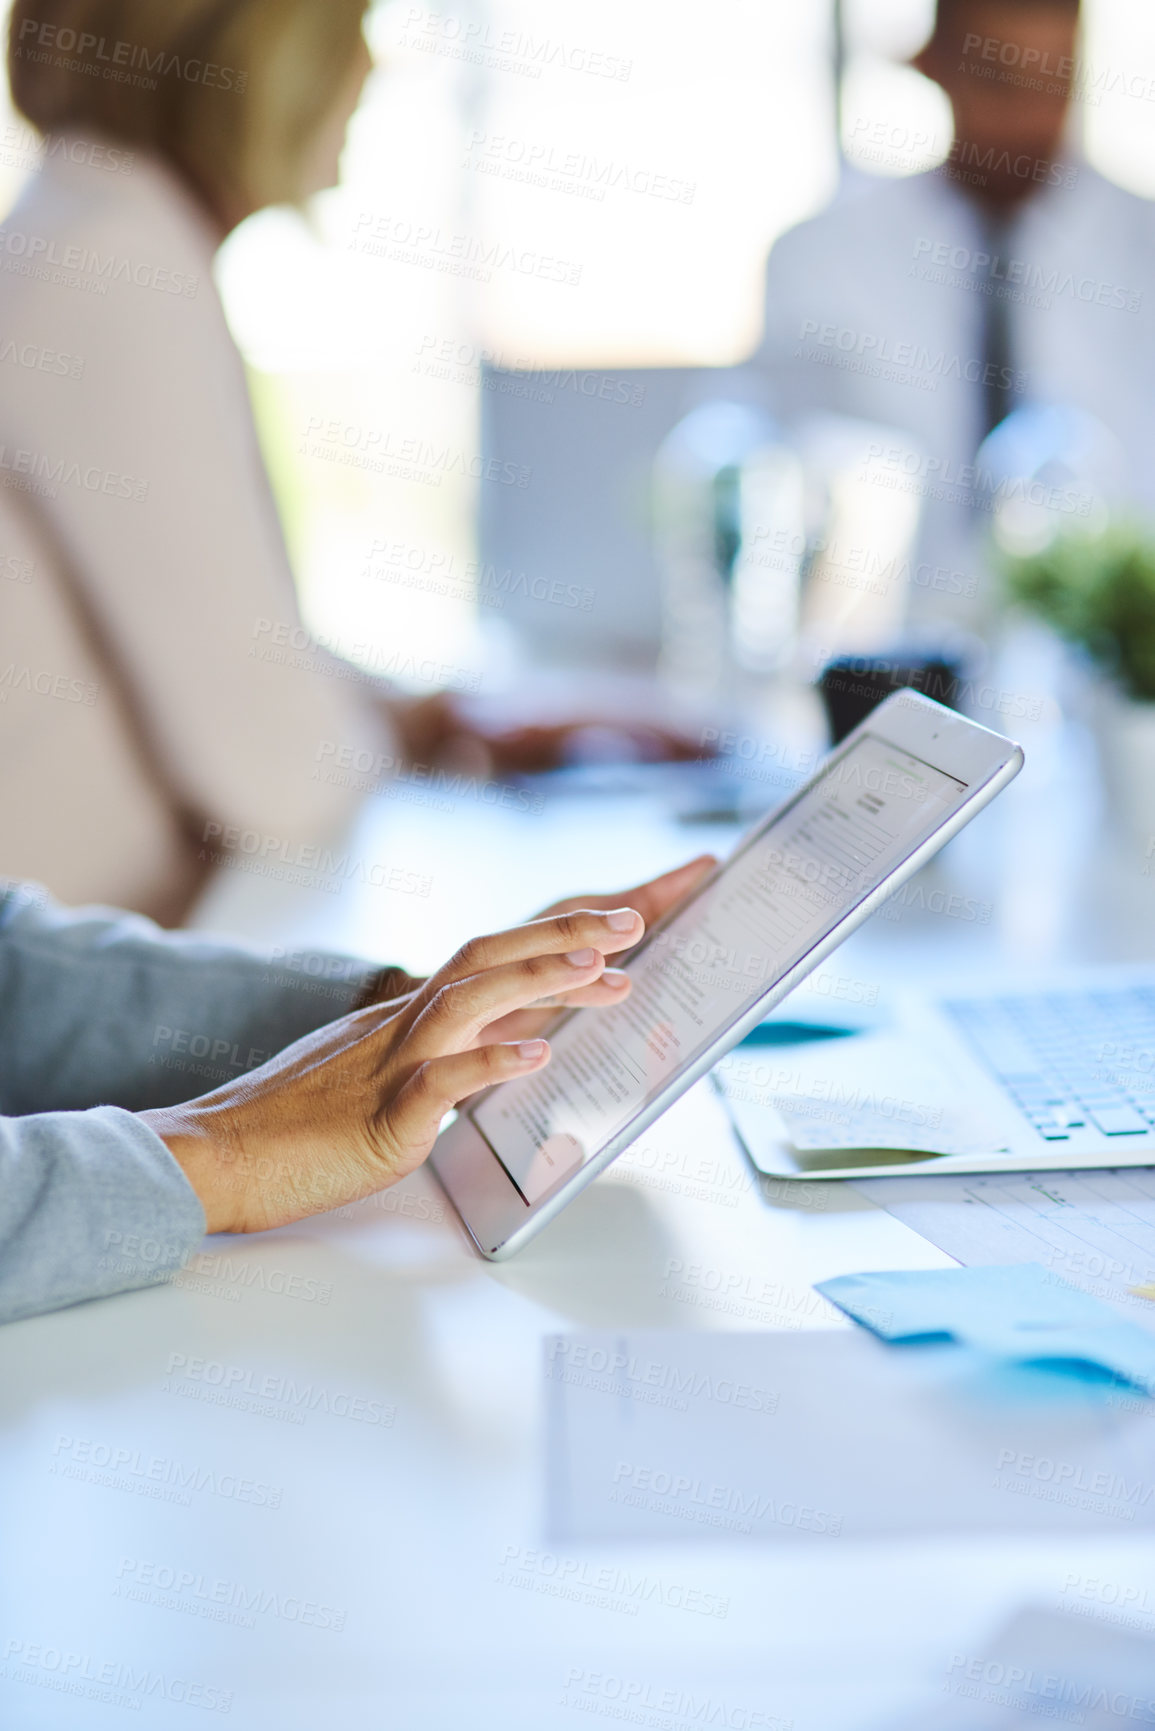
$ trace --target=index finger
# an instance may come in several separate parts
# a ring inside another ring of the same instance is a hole
[[[413,999],[418,1011],[444,986],[503,965],[533,958],[595,950],[604,956],[637,943],[645,932],[644,920],[634,908],[613,905],[603,911],[582,907],[549,915],[508,930],[471,939],[440,969],[429,978]]]
[[[693,890],[719,862],[713,855],[706,854],[698,857],[660,876],[627,890],[607,896],[577,897],[562,900],[545,910],[547,914],[558,915],[580,907],[597,909],[624,906],[636,909],[648,928]]]

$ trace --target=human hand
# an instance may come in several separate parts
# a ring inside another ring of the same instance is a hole
[[[540,773],[577,762],[595,760],[649,763],[686,762],[715,756],[715,748],[675,726],[590,713],[558,722],[531,723],[518,726],[489,729],[476,728],[464,738],[488,765],[488,773],[499,775]]]
[[[535,922],[466,943],[446,965],[402,1000],[360,1009],[296,1042],[261,1067],[185,1105],[143,1112],[140,1118],[164,1140],[202,1202],[209,1232],[265,1230],[362,1198],[403,1178],[428,1156],[445,1116],[459,1102],[491,1084],[532,1073],[549,1061],[546,1040],[496,1037],[494,1029],[541,999],[592,1004],[622,1002],[630,987],[625,974],[606,967],[606,958],[638,943],[646,927],[642,913],[603,896],[599,910],[567,902]],[[634,891],[634,898],[653,911],[678,898],[676,883],[704,861]]]
[[[647,930],[694,890],[718,862],[712,855],[702,855],[656,878],[627,890],[608,895],[565,898],[546,908],[538,918],[565,915],[578,909],[607,910],[626,906],[638,912]],[[596,1006],[620,1001],[625,994],[616,986],[616,969],[608,969],[609,986],[604,979],[557,995],[551,999],[517,1011],[489,1026],[485,1038],[504,1041],[530,1037],[546,1030],[560,1010],[571,1007]],[[610,961],[620,960],[628,946],[609,952]]]
[[[714,855],[704,854],[630,889],[606,895],[574,896],[556,901],[543,910],[538,918],[545,918],[573,912],[580,909],[609,910],[624,906],[632,908],[641,916],[647,928],[654,924],[689,894],[718,863]]]
[[[449,693],[438,693],[428,698],[390,701],[390,719],[409,761],[431,765],[447,762],[464,773],[480,777],[538,773],[555,769],[581,756],[582,744],[596,737],[599,759],[609,753],[622,761],[685,762],[714,756],[716,747],[671,724],[606,713],[573,714],[562,720],[503,725],[482,718],[481,710]]]
[[[607,910],[628,906],[641,915],[647,929],[690,893],[717,862],[712,855],[702,855],[656,878],[627,890],[606,895],[574,896],[554,902],[534,918],[540,920],[584,909]],[[530,1032],[536,1033],[549,1022],[551,1012],[559,1008],[617,1002],[617,989],[612,978],[608,986],[601,980],[587,987],[557,995],[550,1005],[515,1013],[509,1021],[492,1024],[486,1036],[490,1039],[516,1039]],[[394,1002],[419,990],[426,982],[398,968],[385,967],[373,978],[358,1007]]]

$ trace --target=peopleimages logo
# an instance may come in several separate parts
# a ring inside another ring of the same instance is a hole
[[[584,267],[579,263],[539,253],[534,249],[464,233],[445,232],[440,228],[381,213],[362,211],[355,221],[348,245],[358,252],[482,282],[491,282],[494,270],[508,270],[517,275],[574,287],[579,285]]]
[[[499,1584],[582,1602],[636,1616],[642,1604],[654,1604],[712,1618],[726,1619],[730,1608],[729,1598],[678,1582],[643,1574],[633,1575],[627,1567],[614,1564],[602,1565],[511,1543],[506,1546],[496,1578]]]
[[[611,1500],[630,1507],[639,1507],[689,1522],[751,1534],[757,1522],[781,1525],[818,1535],[837,1536],[841,1533],[842,1516],[810,1505],[721,1484],[713,1484],[696,1477],[619,1460],[615,1467]]]
[[[439,485],[446,474],[523,489],[528,488],[532,475],[531,466],[461,448],[442,446],[419,435],[400,434],[388,428],[316,415],[309,417],[298,447],[300,454],[343,465]]]
[[[1126,1521],[1135,1521],[1137,1512],[1147,1509],[1155,1492],[1155,1485],[1108,1470],[1089,1470],[1084,1464],[1003,1448],[998,1455],[992,1486],[1015,1494],[1090,1510]]]
[[[0,163],[8,167],[32,168],[42,161],[60,159],[108,173],[132,174],[136,154],[100,140],[87,140],[73,134],[42,137],[33,127],[19,123],[11,123],[0,129]]]
[[[303,1626],[342,1632],[347,1611],[279,1590],[252,1587],[233,1580],[207,1575],[198,1571],[131,1557],[121,1557],[114,1595],[206,1617],[210,1621],[235,1622],[246,1627],[254,1627],[255,1613]]]
[[[410,6],[399,37],[401,46],[414,47],[496,70],[516,73],[534,79],[540,79],[545,66],[625,83],[630,77],[633,61],[583,45],[507,27],[503,29],[487,19],[458,17],[449,12]]]
[[[1122,1626],[1150,1631],[1155,1624],[1155,1599],[1151,1586],[1069,1571],[1061,1583],[1059,1604],[1070,1614],[1090,1617]]]
[[[558,1337],[550,1342],[547,1357],[547,1377],[588,1386],[601,1386],[608,1392],[631,1394],[656,1404],[672,1404],[659,1396],[670,1396],[681,1411],[687,1408],[688,1399],[708,1400],[741,1410],[772,1415],[777,1409],[779,1395],[758,1386],[679,1367],[658,1360]],[[587,1379],[601,1377],[604,1382],[591,1384]]]
[[[520,598],[584,612],[592,611],[596,592],[589,587],[529,573],[478,560],[458,561],[452,553],[420,547],[398,541],[378,541],[373,542],[361,574],[369,579],[415,589],[472,604],[475,600],[484,606],[504,610],[507,600]],[[480,689],[481,675],[476,674],[469,689]]]
[[[309,884],[335,894],[351,883],[429,899],[434,878],[400,866],[361,858],[348,852],[335,853],[329,848],[273,836],[210,820],[205,826],[200,857],[214,864],[253,871],[261,875]],[[304,874],[294,879],[292,873]]]
[[[170,1702],[225,1714],[231,1711],[234,1692],[183,1677],[166,1674],[135,1663],[107,1660],[49,1643],[10,1639],[5,1644],[0,1676],[16,1681],[139,1711],[145,1700]]]
[[[83,359],[36,343],[23,341],[9,337],[0,337],[0,365],[5,363],[17,366],[25,370],[46,372],[54,376],[71,378],[77,380],[83,377],[86,363]]]
[[[192,1492],[204,1492],[257,1507],[280,1508],[284,1493],[283,1488],[229,1472],[221,1472],[164,1456],[150,1456],[135,1448],[107,1444],[96,1440],[59,1434],[53,1449],[53,1474],[144,1495],[154,1500],[172,1501],[188,1507]]]
[[[566,1675],[562,1705],[620,1721],[654,1727],[656,1731],[682,1731],[691,1727],[719,1727],[731,1731],[791,1731],[794,1723],[768,1711],[723,1698],[701,1695],[676,1687],[660,1685],[638,1678],[573,1666]]]
[[[247,74],[240,70],[158,48],[152,48],[26,17],[21,22],[15,50],[17,57],[47,62],[91,75],[99,72],[103,78],[148,89],[157,89],[156,75],[241,94],[247,85]]]
[[[378,1400],[287,1377],[173,1351],[169,1356],[163,1391],[182,1395],[202,1388],[206,1396],[219,1395],[211,1404],[245,1404],[251,1401],[258,1407],[278,1408],[294,1422],[303,1422],[308,1414],[319,1413],[390,1429],[396,1421],[396,1407]]]
[[[926,259],[932,264],[1040,293],[1049,298],[1063,295],[1087,304],[1138,312],[1142,302],[1142,290],[1090,277],[1079,277],[1055,264],[1045,265],[1014,256],[1008,257],[925,236],[916,240],[913,250],[914,261]]]
[[[14,693],[21,692],[88,707],[96,706],[100,688],[97,684],[41,669],[36,670],[10,662],[6,667],[0,666],[0,703],[6,703]]]
[[[354,787],[364,792],[380,792],[392,797],[411,797],[414,803],[432,803],[429,796],[446,795],[438,809],[453,810],[453,800],[470,797],[485,805],[539,814],[546,808],[544,793],[470,775],[438,765],[404,762],[400,757],[328,741],[318,745],[313,779]]]
[[[1069,1676],[1059,1670],[955,1653],[948,1667],[946,1688],[956,1692],[961,1684],[982,1684],[1000,1691],[1016,1690],[1015,1705],[1031,1717],[1058,1719],[1086,1725],[1094,1714],[1096,1723],[1105,1723],[1098,1715],[1108,1713],[1122,1722],[1151,1724],[1155,1714],[1155,1695],[1142,1696],[1088,1681],[1085,1673]]]
[[[55,497],[60,486],[76,486],[87,492],[141,502],[147,499],[149,482],[139,478],[31,449],[0,444],[0,484]]]
[[[827,323],[808,318],[801,323],[795,357],[843,364],[837,357],[856,362],[854,370],[899,383],[918,383],[921,389],[936,391],[941,380],[954,380],[974,384],[999,384],[1003,389],[1022,391],[1027,383],[1026,374],[1006,366],[998,367],[977,357],[931,349],[909,340],[894,340],[887,334]]]
[[[693,204],[697,189],[697,184],[638,164],[595,157],[580,151],[568,151],[547,141],[523,139],[506,134],[476,129],[471,133],[463,165],[480,171],[553,189],[602,203],[608,191],[620,190],[684,205]]]
[[[0,252],[38,276],[46,268],[75,274],[79,278],[92,278],[102,286],[102,293],[110,282],[121,282],[186,298],[196,298],[200,281],[196,275],[170,270],[147,261],[111,253],[103,254],[75,243],[59,244],[56,239],[3,226],[0,230]],[[5,261],[4,268],[11,268]]]

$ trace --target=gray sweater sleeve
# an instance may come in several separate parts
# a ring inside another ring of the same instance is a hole
[[[352,1009],[373,971],[355,958],[308,953],[269,958],[186,934],[165,934],[143,919],[99,910],[65,913],[31,887],[0,888],[0,1141],[0,1321],[163,1280],[179,1267],[205,1230],[201,1205],[165,1144],[132,1113],[198,1096],[254,1067],[299,1037]]]
[[[161,1281],[177,1270],[205,1232],[205,1218],[199,1201],[165,1144],[134,1115],[112,1106],[85,1111],[0,1119],[0,1323]]]

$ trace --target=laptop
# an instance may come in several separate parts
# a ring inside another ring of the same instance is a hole
[[[982,1172],[1155,1165],[1155,969],[1078,971],[990,990],[902,996],[890,1023],[844,1030],[815,1024],[763,1024],[712,1072],[742,1144],[759,1171],[783,1179],[882,1176],[899,1171]]]

